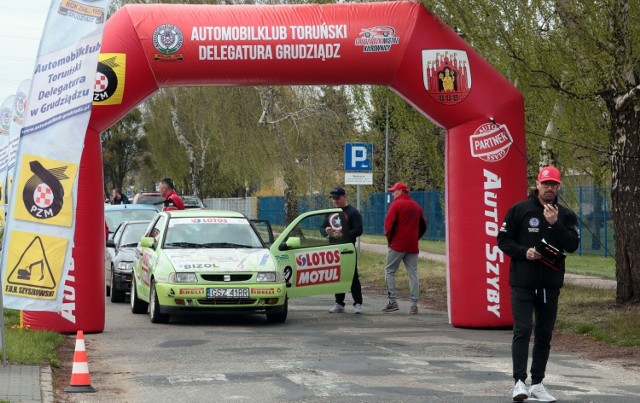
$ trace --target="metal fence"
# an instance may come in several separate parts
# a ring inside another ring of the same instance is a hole
[[[612,215],[611,210],[611,198],[610,189],[591,186],[569,186],[562,189],[560,195],[561,203],[571,209],[576,214],[581,235],[581,242],[577,254],[615,256],[615,245]],[[428,223],[428,230],[422,239],[438,241],[445,241],[446,237],[445,230],[444,192],[438,190],[410,192],[410,196],[422,207]],[[365,234],[374,235],[384,235],[384,218],[386,214],[385,199],[388,193],[375,193],[361,203],[360,211],[363,217],[363,229]],[[284,202],[284,196],[266,196],[258,198],[258,206],[257,210],[258,218],[270,221],[274,225],[285,225]],[[299,198],[299,213],[317,209],[327,208],[332,205],[326,197],[315,196],[311,197],[307,196]]]

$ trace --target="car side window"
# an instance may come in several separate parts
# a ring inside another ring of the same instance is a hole
[[[155,223],[154,225],[149,227],[149,231],[148,232],[145,236],[154,238],[154,242],[158,243],[159,241],[159,236],[162,229],[165,225],[166,219],[165,217],[160,217]]]
[[[290,249],[294,249],[312,247],[321,247],[336,244],[349,243],[351,241],[345,226],[345,233],[339,232],[343,227],[341,222],[345,222],[343,213],[330,213],[328,214],[323,214],[306,217],[297,224],[287,236],[285,242]],[[326,228],[328,227],[333,228],[332,233],[327,233]]]

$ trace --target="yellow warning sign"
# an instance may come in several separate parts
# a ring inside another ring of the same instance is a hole
[[[70,227],[73,219],[72,200],[72,187],[77,173],[77,164],[49,159],[24,153],[21,160],[20,173],[15,190],[18,194],[16,196],[13,218],[43,224],[49,224]]]
[[[3,282],[5,294],[44,299],[57,299],[57,287],[61,280],[68,240],[66,238],[56,237],[18,231],[11,231],[9,241],[9,250],[7,262],[7,268]]]

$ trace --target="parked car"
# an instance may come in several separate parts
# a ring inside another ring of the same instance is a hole
[[[155,210],[161,211],[163,207],[163,203],[166,199],[159,193],[139,193],[135,195],[133,200],[133,204],[145,204],[152,205],[157,209]]]
[[[104,213],[106,222],[109,230],[109,238],[110,240],[120,224],[125,221],[142,220],[150,220],[158,212],[156,208],[150,205],[140,204],[122,204],[118,205],[105,205],[105,209]]]
[[[273,233],[267,222],[253,223],[240,213],[231,211],[199,210],[166,211],[158,213],[147,228],[145,236],[141,238],[133,265],[133,275],[131,289],[131,310],[133,314],[148,313],[152,323],[169,322],[171,315],[208,312],[235,312],[264,313],[269,322],[284,323],[288,316],[288,298],[346,292],[350,289],[356,261],[355,248],[345,229],[343,239],[329,241],[319,230],[325,220],[347,226],[341,208],[308,212],[298,217],[273,242]]]
[[[113,235],[121,224],[126,221],[141,220],[151,220],[158,211],[153,206],[149,205],[121,204],[119,205],[105,205],[104,215],[106,224],[108,229],[107,240],[112,239]],[[105,269],[111,267],[115,254],[114,248],[107,247],[105,251]],[[105,282],[106,294],[108,297],[110,294],[109,282]]]
[[[202,210],[206,209],[206,207],[203,202],[199,197],[195,196],[188,195],[179,196],[182,198],[185,206],[185,209],[202,209]]]
[[[105,266],[105,284],[107,284],[107,296],[110,296],[111,302],[124,302],[126,294],[130,292],[131,285],[132,267],[137,246],[140,239],[144,234],[151,220],[138,220],[134,221],[125,221],[119,226],[112,239],[106,241],[106,248],[113,248],[113,257],[109,265]]]

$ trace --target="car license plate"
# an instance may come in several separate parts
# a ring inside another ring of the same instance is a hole
[[[248,288],[228,288],[224,289],[220,288],[207,288],[207,298],[249,298],[249,292]]]

